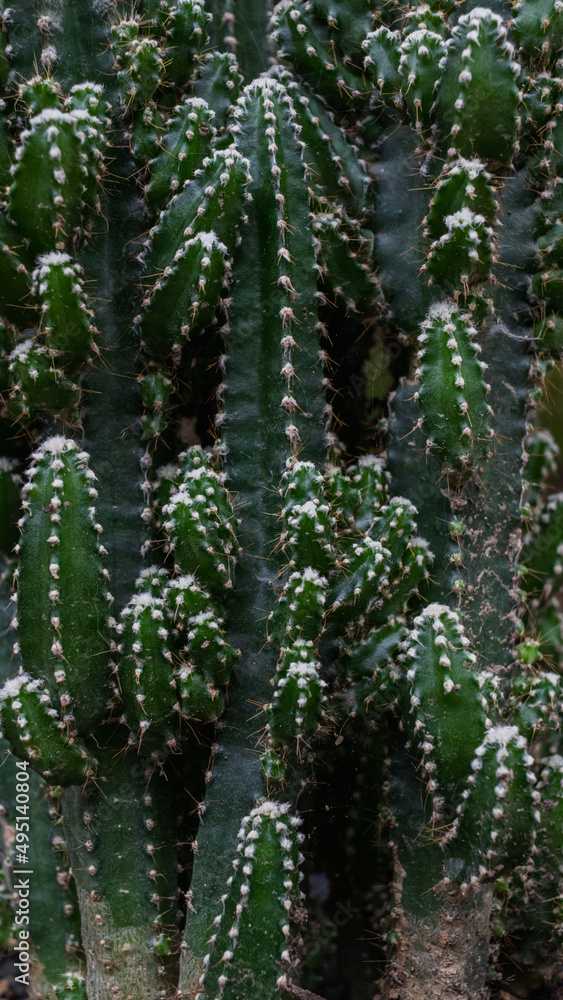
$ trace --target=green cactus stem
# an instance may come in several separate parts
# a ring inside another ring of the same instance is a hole
[[[32,275],[34,293],[41,302],[43,329],[48,349],[59,358],[62,366],[66,369],[75,370],[85,362],[90,352],[94,330],[91,321],[92,314],[87,305],[84,293],[81,269],[68,254],[56,253],[40,256],[37,261],[38,266]]]
[[[72,732],[72,722],[66,715],[62,717],[54,707],[49,695],[39,680],[34,680],[28,674],[22,673],[6,681],[0,693],[0,714],[4,734],[21,758],[29,762],[47,779],[54,784],[81,784],[96,773],[97,762],[88,752],[83,744]]]
[[[289,912],[299,899],[299,861],[303,859],[298,850],[299,836],[296,830],[299,821],[290,815],[288,805],[269,801],[255,807],[242,822],[237,847],[240,857],[233,860],[234,874],[227,879],[228,891],[222,898],[222,910],[212,923],[211,950],[204,960],[205,971],[201,983],[205,996],[228,1000],[240,996],[241,988],[246,996],[260,997],[271,993],[287,984],[282,963],[290,964]],[[269,960],[272,953],[281,955],[281,963],[276,966]]]
[[[420,386],[415,395],[420,404],[422,427],[427,433],[427,448],[435,450],[445,464],[445,471],[453,473],[466,473],[486,458],[491,446],[490,407],[487,402],[487,395],[490,389],[484,378],[486,363],[478,360],[479,345],[474,341],[477,331],[471,320],[471,313],[459,313],[453,303],[445,302],[434,305],[422,326],[419,343],[417,376]]]
[[[65,794],[65,830],[73,870],[82,873],[77,886],[82,920],[82,941],[89,957],[87,995],[102,996],[126,983],[134,996],[164,996],[169,983],[174,980],[174,958],[169,959],[159,943],[161,931],[170,942],[170,955],[177,954],[179,913],[177,907],[177,870],[176,835],[170,836],[170,818],[166,804],[169,790],[155,775],[154,767],[141,759],[122,756],[122,738],[100,749],[105,780],[98,788],[93,784],[85,794],[75,787]]]
[[[439,821],[445,801],[455,802],[455,792],[469,772],[475,751],[485,736],[486,719],[476,674],[472,668],[477,657],[467,649],[468,642],[457,614],[444,606],[431,603],[414,621],[414,629],[407,639],[403,662],[410,682],[409,703],[404,709],[405,727],[411,741],[421,750],[424,769],[428,776],[428,790],[432,795],[434,806],[433,820]],[[463,727],[463,741],[458,741],[455,756],[452,752],[452,732],[460,732],[462,716],[466,721]],[[446,727],[453,727],[449,733]]]
[[[44,681],[55,706],[61,710],[71,728],[89,735],[105,713],[108,696],[108,639],[104,632],[111,596],[107,590],[107,572],[101,563],[105,550],[100,540],[101,530],[93,502],[98,494],[92,482],[97,478],[87,465],[88,457],[73,441],[62,437],[50,437],[35,453],[25,494],[20,550],[22,563],[18,576],[18,620],[23,668]]]
[[[515,53],[512,45],[507,39],[507,29],[500,15],[486,8],[476,7],[471,13],[461,15],[448,40],[445,64],[438,88],[436,115],[438,127],[449,155],[474,156],[485,160],[503,163],[510,162],[516,148],[516,117],[518,102],[518,90],[517,79],[520,73],[520,64],[514,60]]]
[[[192,178],[196,170],[200,169],[204,159],[211,154],[213,140],[216,130],[214,125],[215,113],[202,98],[191,98],[176,107],[176,112],[169,122],[169,126],[160,143],[161,150],[150,165],[151,177],[146,187],[147,200],[151,207],[157,208],[166,203],[176,190],[182,187],[185,181]]]

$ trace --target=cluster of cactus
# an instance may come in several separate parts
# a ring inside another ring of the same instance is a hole
[[[492,8],[443,0],[405,5],[352,0],[30,0],[0,3],[0,467],[2,787],[0,945],[32,949],[19,977],[37,997],[87,1000],[179,998],[250,1000],[331,995],[345,1000],[486,997],[505,987],[524,999],[558,980],[563,932],[563,749],[561,742],[563,619],[557,596],[563,580],[563,495],[551,491],[558,449],[538,420],[547,373],[563,352],[563,160],[563,17],[560,0],[495,1]],[[366,394],[346,391],[374,351],[396,344],[392,395],[370,406]],[[22,918],[15,879],[29,865],[30,896]]]

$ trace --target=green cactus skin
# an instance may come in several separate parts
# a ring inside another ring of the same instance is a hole
[[[278,58],[290,60],[307,82],[314,78],[322,91],[336,107],[344,105],[351,99],[362,100],[362,79],[347,67],[348,60],[339,58],[334,45],[328,52],[325,41],[319,35],[308,16],[312,10],[312,4],[301,0],[282,0],[274,9],[272,21],[273,28],[272,37],[276,44]]]
[[[506,911],[509,915],[509,928],[518,928],[516,943],[511,949],[510,963],[518,962],[521,968],[525,968],[531,981],[538,977],[538,969],[551,968],[555,961],[553,981],[557,981],[557,953],[561,910],[560,870],[552,865],[559,852],[559,833],[558,822],[561,779],[561,757],[556,754],[541,761],[537,788],[539,820],[536,833],[534,863],[520,875],[525,894],[534,898],[534,918],[530,919],[522,895],[518,890],[518,875],[506,881],[508,888]]]
[[[477,331],[471,320],[471,313],[459,313],[452,303],[444,302],[433,306],[422,326],[419,343],[417,376],[420,386],[415,395],[419,402],[423,430],[427,432],[427,448],[436,450],[447,472],[463,472],[476,466],[489,455],[491,438],[490,409],[486,401],[490,389],[483,377],[486,364],[478,360],[479,345],[474,341]]]
[[[15,420],[21,417],[31,418],[40,407],[44,407],[50,414],[61,413],[68,419],[73,417],[80,397],[79,386],[66,378],[63,370],[55,366],[55,357],[44,345],[37,345],[31,338],[20,343],[11,354],[9,369],[13,386],[7,405],[8,414]]]
[[[34,876],[30,889],[30,932],[33,944],[34,979],[38,990],[48,994],[52,983],[57,983],[62,975],[84,968],[84,961],[80,951],[80,915],[62,831],[59,789],[48,787],[35,771],[28,768],[29,804],[18,811],[13,791],[25,772],[20,768],[21,760],[10,754],[7,740],[3,736],[0,740],[2,759],[0,774],[2,806],[0,813],[0,840],[3,854],[2,933],[8,935],[3,941],[3,947],[12,947],[23,924],[17,924],[12,887],[17,878],[12,871],[21,867],[15,857],[22,844],[29,844],[29,850],[24,852]],[[11,655],[11,636],[9,625],[11,615],[10,594],[10,580],[13,569],[4,557],[0,585],[2,600],[2,673],[6,682],[19,662],[19,657]]]
[[[444,801],[455,801],[453,792],[467,776],[476,750],[485,736],[486,719],[477,677],[472,667],[477,657],[467,649],[468,642],[457,614],[443,605],[431,604],[414,621],[414,629],[407,638],[403,662],[410,682],[409,706],[404,709],[405,727],[410,739],[422,752],[423,766],[428,775],[428,789],[433,799],[435,820],[440,819]],[[463,731],[463,740],[452,738],[453,733]],[[457,743],[454,755],[451,747]],[[468,720],[462,726],[462,718]]]
[[[55,985],[55,996],[61,1000],[86,1000],[87,996],[86,989],[86,981],[83,973],[71,973],[65,977],[64,983]]]
[[[346,312],[367,315],[375,306],[379,290],[374,276],[370,272],[370,247],[359,232],[347,232],[342,220],[333,213],[317,214],[313,224],[319,244],[319,258],[324,261],[323,274],[328,300],[345,304]],[[366,287],[366,278],[369,274],[368,283]]]
[[[162,599],[144,591],[134,596],[123,612],[121,651],[123,657],[120,668],[120,687],[125,707],[125,718],[132,731],[138,734],[141,749],[155,752],[162,745],[173,748],[175,744],[175,728],[173,721],[176,692],[171,686],[171,665],[172,653],[168,630],[165,626],[165,606]]]
[[[36,770],[33,800],[47,847],[56,822],[55,858],[36,841],[35,989],[47,998],[255,1000],[330,988],[314,966],[321,955],[342,997],[412,1000],[486,1000],[493,889],[506,895],[503,953],[523,996],[553,973],[557,942],[541,942],[544,924],[560,925],[560,700],[561,614],[555,602],[560,579],[560,495],[547,492],[556,449],[535,418],[547,372],[562,352],[560,0],[520,0],[510,26],[505,8],[374,5],[359,0],[150,0],[15,2],[3,15],[0,34],[0,483],[1,543],[17,586],[14,659],[2,639],[0,717],[13,754]],[[344,375],[369,356],[372,335],[402,350],[386,376],[394,388],[387,417],[383,399],[368,417],[348,391]],[[329,946],[298,930],[307,907],[317,924],[336,899],[354,910]],[[366,962],[365,930],[389,944],[387,973],[376,983],[383,953]],[[299,866],[328,882],[325,904],[303,878]],[[30,451],[32,461],[20,518],[15,498]],[[58,928],[48,910],[69,907]]]
[[[476,7],[473,12],[461,16],[451,35],[444,67],[438,90],[436,114],[438,128],[442,135],[449,155],[474,156],[490,161],[505,163],[512,159],[516,143],[516,117],[518,101],[517,78],[520,72],[520,64],[514,61],[514,48],[506,38],[507,30],[501,16],[481,7]],[[493,102],[490,87],[493,79],[495,89]],[[488,111],[483,118],[484,107]]]
[[[23,673],[5,682],[0,695],[1,703],[0,714],[4,734],[19,757],[31,763],[43,776],[54,784],[80,784],[96,773],[96,761],[72,732],[68,733],[72,723],[66,714],[63,718],[53,707],[49,695],[39,680],[33,679],[27,674]]]
[[[128,756],[115,758],[122,748],[122,739],[101,749],[106,780],[100,788],[92,786],[85,795],[77,788],[69,789],[65,796],[65,829],[73,871],[82,873],[77,886],[82,919],[82,937],[86,953],[90,955],[87,994],[100,995],[126,981],[133,995],[158,996],[164,994],[174,974],[174,960],[167,959],[158,941],[162,930],[171,943],[170,953],[177,953],[178,936],[176,835],[174,821],[167,808],[168,790],[155,774],[153,766],[137,758],[132,765]],[[134,857],[129,849],[135,843]]]
[[[367,34],[362,44],[362,49],[366,54],[364,58],[364,67],[373,78],[382,94],[388,98],[399,91],[400,85],[399,65],[401,54],[399,49],[400,33],[396,31],[392,31],[384,25]]]
[[[20,550],[22,562],[18,577],[18,618],[23,669],[44,681],[53,701],[72,730],[89,735],[106,713],[109,674],[108,637],[104,634],[111,597],[106,587],[108,572],[101,563],[105,550],[100,540],[101,530],[93,502],[98,494],[94,486],[96,476],[87,466],[88,456],[71,440],[61,437],[50,437],[35,453],[25,494]]]
[[[205,581],[212,594],[222,597],[234,584],[234,570],[238,545],[233,525],[234,513],[227,494],[220,477],[214,470],[202,466],[185,473],[179,489],[162,509],[163,515],[168,518],[164,523],[175,565],[181,574],[192,573]]]
[[[523,514],[527,505],[533,512],[541,498],[542,491],[551,476],[556,472],[559,449],[551,433],[547,430],[531,427],[529,432],[524,441],[525,467],[525,481],[523,501]]]
[[[430,202],[429,211],[425,222],[426,228],[425,235],[436,241],[447,231],[446,219],[467,207],[482,216],[489,225],[493,224],[498,211],[498,205],[492,186],[492,177],[487,171],[483,162],[477,158],[467,159],[460,157],[446,166],[437,181],[435,192]]]
[[[151,238],[143,257],[146,270],[152,285],[154,277],[171,265],[177,252],[183,247],[185,240],[195,237],[198,233],[207,231],[206,222],[214,222],[216,236],[232,251],[236,238],[236,233],[242,214],[243,186],[247,179],[247,163],[238,150],[214,150],[213,156],[204,160],[201,174],[196,179],[188,181],[181,192],[173,197],[150,234]]]
[[[40,300],[43,323],[43,330],[48,348],[59,358],[62,366],[66,369],[76,369],[85,362],[89,354],[94,330],[90,320],[91,315],[85,299],[81,270],[69,255],[60,253],[44,255],[38,258],[38,266],[32,275],[35,296]]]
[[[446,862],[446,875],[453,873],[459,878],[459,858],[470,860],[465,871],[479,869],[479,876],[483,877],[517,862],[529,849],[534,837],[533,823],[534,804],[539,798],[530,786],[538,780],[530,769],[534,761],[527,751],[527,742],[516,726],[501,726],[489,727],[480,746],[476,747],[474,760],[471,765],[473,773],[467,778],[468,784],[461,796],[462,800],[456,810],[459,815],[445,839],[445,843],[453,843],[456,858]]]
[[[29,119],[29,128],[22,133],[21,144],[16,151],[9,196],[10,212],[22,236],[27,238],[34,252],[47,252],[54,246],[58,251],[70,246],[70,233],[86,221],[86,210],[96,208],[89,204],[91,192],[88,161],[94,151],[101,160],[103,140],[98,131],[102,126],[100,119],[85,109],[72,109],[64,112],[59,106],[46,108]],[[31,199],[38,204],[38,213],[29,214],[28,209]]]
[[[559,589],[561,572],[563,568],[560,561],[563,550],[561,546],[561,518],[563,511],[563,496],[559,494],[552,494],[538,512],[538,520],[526,540],[526,545],[523,551],[523,563],[524,583],[526,590],[530,591],[533,606],[537,606],[538,602],[546,603],[550,596]]]
[[[561,11],[556,3],[548,2],[535,5],[524,0],[516,5],[516,13],[514,30],[516,42],[521,48],[523,55],[534,62],[543,61],[551,68],[555,57],[555,52],[560,46],[562,27]]]
[[[123,21],[112,27],[113,47],[115,54],[115,65],[123,103],[129,108],[134,109],[147,103],[152,97],[159,83],[164,66],[158,43],[155,39],[139,37],[139,27],[136,21]]]
[[[212,16],[201,3],[190,0],[181,0],[171,7],[166,22],[166,43],[163,55],[167,62],[166,72],[168,79],[181,87],[192,74],[197,57],[206,47],[209,38],[207,29]]]
[[[215,114],[202,98],[190,98],[176,108],[176,114],[171,118],[168,130],[160,141],[161,151],[151,163],[151,178],[148,183],[146,191],[148,203],[154,208],[161,207],[184,182],[194,176],[195,171],[200,168],[203,161],[212,152],[212,141],[216,132],[214,124]]]
[[[214,123],[220,134],[224,134],[231,106],[238,99],[243,79],[238,70],[238,64],[235,57],[232,53],[212,51],[199,61],[197,75],[194,81],[194,93],[197,98],[205,100],[208,105],[214,109],[215,114]]]
[[[309,168],[309,180],[321,204],[325,198],[337,195],[345,201],[352,197],[356,206],[363,204],[370,181],[364,160],[358,155],[358,151],[335,124],[334,116],[313,91],[294,79],[288,71],[280,75],[290,94],[295,96],[294,104],[298,123],[301,127],[301,136],[307,147],[307,164]]]
[[[241,995],[259,997],[272,994],[288,982],[281,967],[273,965],[269,959],[271,953],[280,955],[282,963],[289,963],[289,912],[299,899],[299,835],[296,831],[298,820],[290,815],[288,805],[269,801],[255,807],[242,821],[237,850],[241,856],[233,861],[234,873],[227,881],[228,891],[222,898],[222,912],[213,920],[210,951],[204,960],[205,971],[201,983],[205,993],[197,995],[232,1000]]]
[[[5,854],[4,866],[7,876],[7,886],[11,888],[18,878],[12,871],[22,869],[16,857],[19,844],[14,839],[27,831],[29,838],[29,869],[33,872],[34,884],[30,886],[30,922],[28,928],[32,941],[33,978],[38,991],[47,993],[66,975],[79,974],[85,965],[80,946],[80,916],[71,872],[69,868],[60,814],[60,802],[55,789],[47,789],[44,782],[34,771],[29,772],[29,810],[27,818],[16,812],[15,802],[4,813],[1,820],[3,850]],[[8,804],[9,798],[9,785],[14,789],[19,771],[15,757],[9,757],[2,767],[3,796]],[[13,892],[8,895],[10,926],[10,939],[4,943],[10,947],[18,937],[20,928],[26,929],[20,918],[17,924]],[[35,825],[26,823],[32,813]]]
[[[417,31],[411,31],[403,41],[400,48],[401,54],[398,70],[402,83],[402,93],[414,126],[417,131],[425,132],[432,123],[431,112],[434,102],[434,94],[436,75],[436,69],[446,52],[445,45],[441,35],[420,27]]]
[[[221,290],[225,280],[225,258],[228,250],[217,238],[215,233],[202,232],[185,242],[175,254],[173,265],[167,267],[143,303],[145,307],[141,324],[141,334],[144,346],[149,353],[167,356],[181,353],[181,337],[189,339],[198,335],[212,322],[219,303]],[[162,321],[163,314],[168,317],[164,332]]]
[[[0,536],[0,551],[7,553],[11,552],[19,538],[18,532],[13,529],[17,527],[17,520],[19,515],[20,497],[21,488],[23,484],[23,478],[20,471],[20,464],[18,460],[13,458],[2,458],[0,462],[0,506],[2,521],[2,526]]]

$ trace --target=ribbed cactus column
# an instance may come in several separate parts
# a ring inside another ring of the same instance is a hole
[[[83,419],[88,450],[97,469],[88,485],[97,496],[80,499],[57,455],[61,469],[36,475],[24,517],[29,519],[40,477],[55,476],[48,496],[44,497],[34,536],[22,539],[21,642],[37,669],[50,675],[57,712],[59,700],[85,737],[91,735],[91,711],[107,716],[109,636],[106,628],[111,609],[85,564],[97,560],[96,552],[76,560],[85,531],[92,531],[108,562],[105,571],[118,607],[128,599],[137,571],[144,528],[140,515],[143,501],[138,391],[134,379],[138,341],[130,327],[136,309],[137,239],[143,228],[141,194],[129,180],[133,167],[121,135],[119,91],[113,69],[110,26],[103,5],[73,3],[50,6],[44,14],[18,7],[9,21],[14,71],[32,82],[21,88],[21,100],[32,115],[13,169],[11,213],[36,252],[42,245],[47,253],[36,259],[32,290],[42,309],[45,346],[69,371],[83,363],[94,335],[97,348],[81,398],[89,403]],[[173,940],[176,915],[176,859],[165,811],[168,798],[159,802],[159,775],[150,777],[132,755],[121,761],[119,756],[127,742],[127,730],[112,744],[102,728],[86,753],[68,721],[73,749],[80,762],[80,773],[56,774],[57,780],[83,783],[63,795],[66,833],[82,911],[82,938],[88,962],[88,995],[104,997],[113,989],[143,997],[164,991],[166,959],[159,958],[159,925],[165,912],[164,937]],[[14,415],[50,404],[19,345],[13,353],[13,387],[9,404]],[[108,98],[112,105],[115,147],[110,180],[99,202],[101,160],[106,148]],[[51,390],[53,414],[67,404],[60,375]],[[45,188],[43,212],[29,213],[30,200],[40,196],[39,185]],[[36,64],[54,72],[61,83],[32,76]],[[90,305],[95,302],[95,335],[84,299],[84,275]],[[49,586],[38,601],[38,565]],[[94,529],[93,507],[106,530],[101,539]],[[75,673],[88,692],[71,687]],[[52,378],[53,362],[49,359],[44,378]],[[88,772],[100,780],[83,784]],[[135,842],[135,864],[128,852]],[[155,796],[155,820],[149,805]],[[51,531],[41,535],[49,518]],[[65,755],[58,753],[59,772]],[[52,172],[53,191],[46,185]],[[73,255],[78,251],[82,269]]]
[[[406,23],[401,34],[380,27],[366,42],[368,71],[377,79],[390,108],[405,103],[419,136],[416,144],[403,126],[381,142],[383,158],[377,168],[380,190],[376,211],[384,286],[390,289],[396,323],[419,344],[415,383],[400,387],[392,405],[389,450],[394,487],[413,499],[419,509],[419,523],[435,554],[430,593],[459,610],[478,666],[500,673],[512,662],[511,642],[516,614],[518,553],[520,541],[520,481],[529,331],[521,325],[530,252],[520,226],[531,203],[522,174],[501,182],[502,165],[511,161],[516,141],[519,68],[500,15],[478,8],[462,16],[441,44],[442,26],[431,43]],[[400,738],[392,754],[391,783],[395,827],[391,832],[397,862],[396,889],[398,944],[387,995],[393,995],[395,976],[403,979],[404,996],[450,996],[455,988],[468,997],[486,996],[487,952],[494,866],[475,842],[468,854],[455,824],[441,849],[439,839],[461,805],[457,783],[450,786],[445,817],[435,814],[441,767],[434,754],[455,741],[434,730],[429,736],[419,712],[429,696],[413,689],[404,711],[408,753],[415,736],[435,799],[416,815],[408,798],[415,795]],[[433,103],[412,103],[411,88],[424,78],[412,61],[414,46],[426,61],[435,47]],[[472,707],[461,676],[451,689],[468,721],[464,731],[485,723],[476,678]],[[407,222],[418,235],[405,256],[395,259],[389,253]],[[442,659],[453,664],[450,639],[441,633]],[[495,98],[489,115],[477,110],[493,102],[485,97],[494,78]],[[433,695],[432,726],[438,725],[442,713]],[[488,726],[495,722],[495,707],[485,699]],[[528,848],[524,839],[516,853],[523,862]],[[532,806],[521,804],[531,824]],[[499,834],[489,830],[485,835],[498,843]],[[420,635],[407,654],[416,655]],[[404,83],[407,58],[412,76]],[[467,775],[471,762],[458,760]],[[451,755],[444,775],[458,758]],[[392,75],[390,63],[404,70]],[[451,682],[444,674],[444,693]]]
[[[317,278],[314,238],[309,217],[305,168],[293,102],[283,84],[265,79],[247,86],[236,107],[233,130],[239,150],[248,159],[250,177],[240,247],[235,251],[230,289],[231,298],[221,410],[218,418],[228,482],[240,521],[239,538],[242,550],[235,593],[226,606],[230,641],[241,649],[241,660],[235,669],[229,705],[219,727],[212,779],[207,789],[205,817],[198,835],[186,933],[186,945],[181,985],[188,994],[197,988],[208,946],[210,924],[219,911],[236,848],[236,835],[241,821],[266,790],[257,746],[265,721],[260,712],[271,698],[270,678],[274,676],[277,651],[267,647],[266,620],[274,598],[272,586],[279,567],[271,557],[276,544],[277,493],[286,462],[297,454],[322,463],[325,446],[323,378],[316,298]]]

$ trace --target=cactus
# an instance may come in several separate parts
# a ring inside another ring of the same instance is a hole
[[[541,0],[459,10],[449,0],[411,6],[355,0],[85,0],[43,4],[13,0],[0,25],[0,536],[2,776],[0,934],[21,956],[22,977],[39,998],[252,1000],[337,994],[350,1000],[484,999],[513,982],[518,997],[556,988],[562,908],[561,773],[563,498],[551,488],[558,447],[539,421],[547,374],[563,353],[561,4]],[[364,373],[391,343],[397,348],[387,376],[392,392],[367,401]],[[18,910],[17,880],[30,866],[30,893]]]

